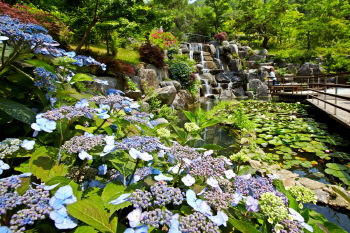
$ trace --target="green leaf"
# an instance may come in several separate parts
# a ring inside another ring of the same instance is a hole
[[[298,212],[300,212],[300,208],[297,202],[293,196],[288,193],[286,195],[289,201],[289,207],[297,211]]]
[[[326,166],[331,169],[340,171],[345,170],[346,170],[349,168],[345,166],[340,164],[334,163],[327,163]]]
[[[337,188],[335,187],[333,187],[331,188],[341,196],[350,204],[350,199],[347,195]]]
[[[231,218],[227,221],[231,224],[236,228],[243,233],[259,233],[261,232],[247,222],[242,221],[233,219],[232,220]]]
[[[33,175],[40,179],[44,182],[48,181],[54,177],[57,176],[65,176],[67,172],[68,168],[67,166],[63,164],[59,165],[57,162],[58,149],[54,148],[51,148],[41,147],[33,154],[29,162],[29,166],[31,171]]]
[[[0,97],[0,109],[2,110],[12,117],[22,122],[27,124],[31,124],[35,122],[36,120],[36,113],[30,109],[23,105],[17,102],[7,99]]]
[[[54,74],[56,73],[55,69],[52,66],[45,62],[41,60],[37,60],[33,59],[34,60],[26,60],[25,62],[30,64],[36,67],[42,67],[46,69],[48,71]]]
[[[99,232],[92,227],[90,226],[80,226],[78,227],[74,230],[74,233],[97,233]]]
[[[94,79],[88,75],[87,74],[77,73],[79,74],[75,74],[70,81],[70,83],[74,82],[83,81],[94,81]]]
[[[183,205],[180,210],[182,214],[183,213],[185,215],[189,215],[193,213],[192,211],[192,207]]]
[[[347,231],[346,231],[342,228],[333,223],[332,223],[328,221],[327,221],[323,223],[324,227],[331,233],[347,233]]]
[[[89,133],[93,133],[97,128],[98,127],[89,127],[87,128],[80,125],[76,125],[75,128],[78,129],[82,130]]]
[[[207,144],[204,146],[200,148],[203,148],[209,150],[221,150],[226,149],[218,145],[212,144]]]
[[[304,210],[301,214],[304,218],[305,223],[307,223],[309,220],[310,216],[309,215],[309,210],[310,212],[309,208],[308,208]]]
[[[107,184],[107,185],[104,189],[101,197],[104,204],[108,204],[109,202],[114,200],[118,198],[124,192],[125,188],[121,183],[117,181],[113,181],[113,182]]]
[[[40,99],[43,105],[43,107],[46,107],[48,104],[49,103],[44,92],[38,88],[36,86],[33,90],[33,91]]]
[[[59,183],[59,185],[49,192],[54,193],[58,190],[58,188],[68,185],[69,185],[72,187],[74,196],[78,199],[76,200],[81,200],[82,194],[81,187],[76,183],[72,180],[66,177],[62,176],[59,176],[55,177],[46,182],[45,184],[49,186],[54,185]]]
[[[207,121],[200,125],[200,127],[201,129],[215,125],[221,122],[215,119],[209,119],[211,120]]]
[[[99,203],[89,199],[83,199],[85,200],[78,201],[72,204],[68,205],[67,206],[68,213],[74,217],[89,225],[102,232],[109,232],[114,233],[114,232],[109,222],[109,216],[107,212],[105,211],[103,206]]]

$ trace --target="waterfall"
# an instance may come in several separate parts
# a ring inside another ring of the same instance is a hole
[[[218,96],[221,96],[223,91],[223,88],[221,87],[221,83],[218,83],[218,85],[217,89],[221,89],[220,95]]]
[[[207,79],[201,79],[203,80],[205,84],[204,83],[205,86],[205,91],[206,89],[205,93],[205,97],[206,96],[210,94],[212,94],[211,91],[209,83]]]
[[[219,69],[222,69],[222,64],[220,58],[220,53],[219,48],[216,48],[216,59],[220,60],[219,61]]]
[[[181,47],[179,50],[179,54],[182,55],[183,55]]]
[[[189,56],[191,57],[189,58],[193,60],[193,52],[195,51],[191,50]]]

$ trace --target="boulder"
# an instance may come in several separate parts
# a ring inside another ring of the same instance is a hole
[[[218,83],[230,83],[231,81],[230,79],[226,77],[223,73],[220,73],[216,75],[215,74],[215,78]]]
[[[222,88],[212,88],[212,94],[216,94],[220,95],[222,91]]]
[[[201,79],[205,79],[208,80],[209,84],[214,86],[218,85],[216,83],[216,81],[213,75],[209,73],[205,73],[201,75],[200,76]]]
[[[269,78],[269,72],[265,71],[261,73],[260,76],[260,80],[263,82],[265,82],[265,80],[268,76]]]
[[[156,72],[152,69],[141,69],[140,71],[140,75],[141,83],[144,82],[146,82],[146,87],[150,88],[154,88],[155,90],[159,88],[159,83],[158,81]],[[142,85],[142,90],[143,94],[145,92],[145,88],[143,84]]]
[[[220,46],[220,43],[217,41],[210,41],[209,43],[210,45],[214,45],[216,47]]]
[[[180,97],[177,93],[175,97],[175,98],[172,104],[172,106],[176,109],[183,109],[187,107],[188,106],[186,102],[185,103],[185,99],[181,98],[181,95]]]
[[[130,90],[126,90],[128,91],[125,91],[125,96],[130,98],[134,100],[138,100],[142,98],[142,92],[139,90],[134,91]]]
[[[233,59],[229,65],[229,70],[234,72],[238,72],[240,69],[241,71],[242,61],[241,59]]]
[[[238,53],[238,57],[241,59],[243,59],[247,57],[248,56],[248,52],[244,51],[239,51]]]
[[[261,73],[266,72],[270,72],[270,69],[275,67],[271,66],[266,66],[262,65],[264,66],[259,66],[258,70],[260,74]]]
[[[197,64],[196,66],[195,64],[196,72],[197,73],[202,74],[203,66],[201,64]]]
[[[261,86],[264,84],[258,79],[253,79],[249,81],[249,86],[251,89],[256,90]]]
[[[228,87],[229,83],[218,83],[218,87],[221,87],[224,91],[224,89],[228,89]]]
[[[213,61],[213,58],[210,56],[204,56],[204,60],[207,61]]]
[[[141,81],[140,77],[136,76],[132,77],[131,78],[132,82],[134,82],[139,90],[141,90],[142,85],[141,87]]]
[[[246,67],[249,69],[255,69],[256,66],[255,61],[246,61]]]
[[[252,91],[246,91],[245,94],[250,98],[254,98],[254,92]]]
[[[247,77],[247,81],[250,82],[250,81],[255,79],[259,79],[259,74],[255,72],[251,72],[253,73],[248,73]]]
[[[238,87],[240,88],[236,88],[232,90],[233,94],[237,97],[244,96],[245,95],[243,87]]]
[[[178,46],[182,49],[188,49],[188,48],[187,44],[181,44]]]
[[[328,200],[330,196],[330,194],[329,193],[324,191],[320,189],[317,189],[313,190],[314,193],[317,198],[317,202],[323,203],[324,204],[328,204]]]
[[[265,57],[260,55],[253,55],[249,57],[249,61],[256,61],[265,60]]]
[[[235,97],[231,91],[229,90],[224,90],[221,92],[221,96],[219,97],[224,98],[230,98]]]
[[[282,62],[278,62],[277,65],[279,68],[284,68],[288,66],[288,62],[284,61],[280,61]]]
[[[266,49],[262,49],[259,53],[259,55],[266,57],[268,54],[268,50]]]
[[[298,71],[297,76],[306,76],[311,75],[322,74],[322,72],[320,70],[319,64],[313,64],[308,62],[304,64]]]
[[[252,49],[248,46],[242,46],[241,49],[246,52],[248,52]]]
[[[212,56],[215,56],[216,54],[216,49],[214,45],[212,44],[210,44],[209,47],[209,51]]]
[[[215,57],[213,63],[214,61],[214,68],[216,69],[220,69],[221,67],[221,60],[220,60],[216,58]]]
[[[123,91],[125,91],[126,84],[125,79],[124,79],[120,77],[98,77],[99,80],[103,81],[107,81],[108,84],[106,85],[101,83],[93,82],[91,83],[89,87],[94,90],[104,93],[108,90],[111,89],[115,89]]]
[[[327,186],[323,183],[307,178],[303,177],[298,180],[299,183],[308,188],[312,190],[319,189],[327,188],[325,187]]]
[[[190,52],[191,51],[187,48],[183,48],[182,51],[183,54],[189,54]]]
[[[214,62],[212,61],[209,61],[205,62],[205,68],[208,69],[213,69],[214,67]]]
[[[222,44],[224,47],[229,45],[229,42],[227,41],[223,41]]]
[[[169,73],[168,75],[169,71],[168,73],[169,67],[167,66],[165,66],[161,68],[159,68],[152,64],[148,64],[146,68],[147,69],[153,69],[156,73],[158,81],[159,82],[160,82],[164,79],[168,79],[169,77]]]
[[[299,70],[300,69],[300,65],[298,64],[289,63],[287,66],[287,69],[290,71],[294,72],[295,70]]]
[[[164,81],[160,82],[160,85],[162,88],[168,86],[174,86],[177,91],[180,91],[181,89],[181,84],[177,81],[174,80],[170,81]]]
[[[162,103],[162,104],[171,105],[174,100],[177,92],[174,86],[165,86],[167,87],[160,88],[156,90],[155,91],[154,93],[157,97]]]
[[[259,87],[258,86],[257,92],[257,96],[259,97],[263,97],[268,96],[269,90],[267,86],[267,85],[264,84],[262,85]]]
[[[177,93],[175,98],[172,104],[174,108],[179,109],[187,108],[190,105],[196,102],[196,97],[192,95],[190,91],[186,90],[182,90],[178,93]]]
[[[212,88],[209,84],[208,86],[203,84],[203,85],[200,86],[200,96],[205,96],[211,94],[212,94]]]

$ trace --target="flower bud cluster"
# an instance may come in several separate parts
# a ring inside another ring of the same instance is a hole
[[[280,223],[283,227],[284,228],[280,230],[280,233],[302,233],[303,231],[303,226],[297,221],[295,221],[286,219],[280,222]],[[275,233],[276,233],[275,229],[272,229],[272,232]]]
[[[186,159],[193,160],[201,157],[201,154],[197,152],[194,148],[187,146],[183,146],[178,143],[174,143],[168,153],[172,154],[174,158],[178,161],[181,161],[186,158]]]
[[[149,153],[154,151],[158,151],[166,146],[160,142],[158,138],[154,137],[146,136],[133,136],[135,137],[125,138],[121,141],[123,142],[116,142],[115,144],[117,149],[124,150],[128,150],[132,148],[139,150],[141,151],[139,152],[147,152]]]
[[[239,152],[230,156],[230,159],[233,161],[245,163],[246,162],[249,160],[250,160],[250,158],[247,154],[242,151]]]
[[[234,202],[234,194],[232,193],[220,192],[216,189],[214,190],[206,191],[204,194],[204,198],[207,203],[211,206],[218,210],[227,209],[229,208],[228,204]]]
[[[65,143],[62,147],[63,150],[67,150],[67,152],[68,154],[79,153],[82,151],[87,151],[92,149],[95,147],[103,144],[103,138],[101,135],[91,136],[86,135],[82,135],[80,136],[76,136],[65,142]]]
[[[164,206],[172,202],[173,204],[178,205],[182,204],[182,203],[184,199],[185,193],[181,192],[180,188],[168,187],[166,182],[158,182],[152,186],[151,189],[154,199],[155,197],[154,204],[156,206]]]
[[[186,123],[184,124],[184,128],[189,132],[195,132],[199,130],[200,130],[200,128],[196,123],[192,122],[188,123]]]
[[[143,191],[139,189],[136,189],[128,199],[134,206],[136,208],[143,208],[145,209],[153,204],[151,202],[152,195],[151,193],[147,191]]]
[[[133,100],[127,97],[116,94],[110,94],[106,96],[96,96],[89,99],[90,102],[94,102],[98,104],[108,105],[112,107],[117,109],[121,109],[124,107],[129,107],[130,105],[130,101],[132,101]]]
[[[170,228],[171,224],[172,218],[174,214],[168,210],[166,208],[163,212],[161,209],[155,209],[155,210],[142,213],[142,217],[141,224],[144,224],[149,225],[152,227],[158,228],[163,225],[168,225]]]
[[[295,197],[298,202],[306,203],[312,202],[316,205],[317,199],[315,196],[315,195],[311,189],[301,186],[296,186],[294,187],[287,187],[286,189],[290,191],[293,197]],[[300,203],[300,208],[302,208],[302,204]]]
[[[260,209],[262,213],[263,214],[268,217],[268,221],[271,223],[277,223],[286,219],[289,219],[289,214],[287,209],[284,203],[281,198],[270,192],[265,193],[261,195],[261,200]]]
[[[215,176],[224,176],[224,171],[226,170],[224,166],[225,164],[225,160],[221,158],[215,158],[210,155],[206,155],[208,156],[203,156],[202,159],[195,161],[190,164],[190,174],[193,176],[202,176],[206,177]]]
[[[51,93],[56,91],[56,85],[55,81],[58,81],[57,76],[54,74],[46,70],[46,69],[42,67],[38,67],[32,71],[36,75],[35,86],[37,86],[41,88],[47,89],[47,91]]]
[[[70,120],[84,116],[91,119],[96,112],[97,112],[96,109],[85,106],[75,107],[77,106],[74,105],[70,106],[64,106],[57,109],[50,110],[43,114],[42,115],[41,117],[50,120],[55,120],[53,121],[65,119]]]
[[[180,218],[179,222],[180,222],[179,226],[179,230],[184,233],[188,233],[207,232],[218,233],[220,232],[218,226],[210,220],[208,222],[206,216],[199,212],[195,212],[195,213]]]
[[[142,168],[138,168],[135,173],[134,176],[134,178],[139,177],[138,181],[139,180],[142,180],[149,175],[153,174],[153,168],[151,167],[144,167]]]
[[[157,135],[162,138],[162,137],[165,138],[169,138],[170,136],[170,132],[169,130],[165,128],[162,128],[157,130]]]
[[[8,138],[1,142],[0,143],[0,159],[3,159],[7,156],[5,155],[10,155],[15,152],[19,149],[22,142],[23,141],[16,138]]]
[[[118,179],[121,175],[121,173],[115,169],[110,169],[112,170],[108,170],[107,173],[109,176],[110,174],[110,181],[114,181]]]
[[[21,182],[20,178],[14,176],[1,180],[0,183],[0,215],[5,214],[6,210],[10,210],[14,208],[18,205],[22,204],[22,200],[21,198],[15,190],[21,186]]]
[[[79,183],[83,183],[84,181],[88,181],[90,182],[93,178],[94,180],[98,172],[98,170],[89,166],[85,166],[80,173],[80,166],[74,166],[69,168],[68,172],[69,173],[65,176],[71,179],[75,182]]]

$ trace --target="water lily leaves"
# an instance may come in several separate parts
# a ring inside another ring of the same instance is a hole
[[[284,144],[283,143],[281,140],[277,139],[273,139],[267,142],[269,143],[269,144],[277,146],[280,145]]]
[[[310,168],[313,167],[312,163],[309,161],[304,161],[306,162],[302,162],[301,165],[302,166],[306,168]]]
[[[264,139],[266,140],[270,140],[273,139],[273,135],[266,135]]]
[[[258,144],[267,143],[264,139],[260,138],[257,138],[259,139],[256,139],[256,143]]]
[[[283,159],[290,160],[292,159],[292,156],[288,155],[284,155],[283,158]]]
[[[340,164],[334,163],[327,163],[326,166],[331,169],[341,171],[342,171],[349,169],[345,166]]]
[[[350,179],[344,178],[339,178],[344,184],[350,186]]]
[[[330,156],[335,157],[341,158],[345,160],[350,160],[350,155],[348,153],[342,152],[333,152],[335,153],[331,153]]]
[[[332,175],[339,178],[346,178],[350,180],[350,178],[349,174],[344,171],[335,170],[330,168],[326,168],[328,169],[325,169],[325,173],[330,174],[328,175]]]

